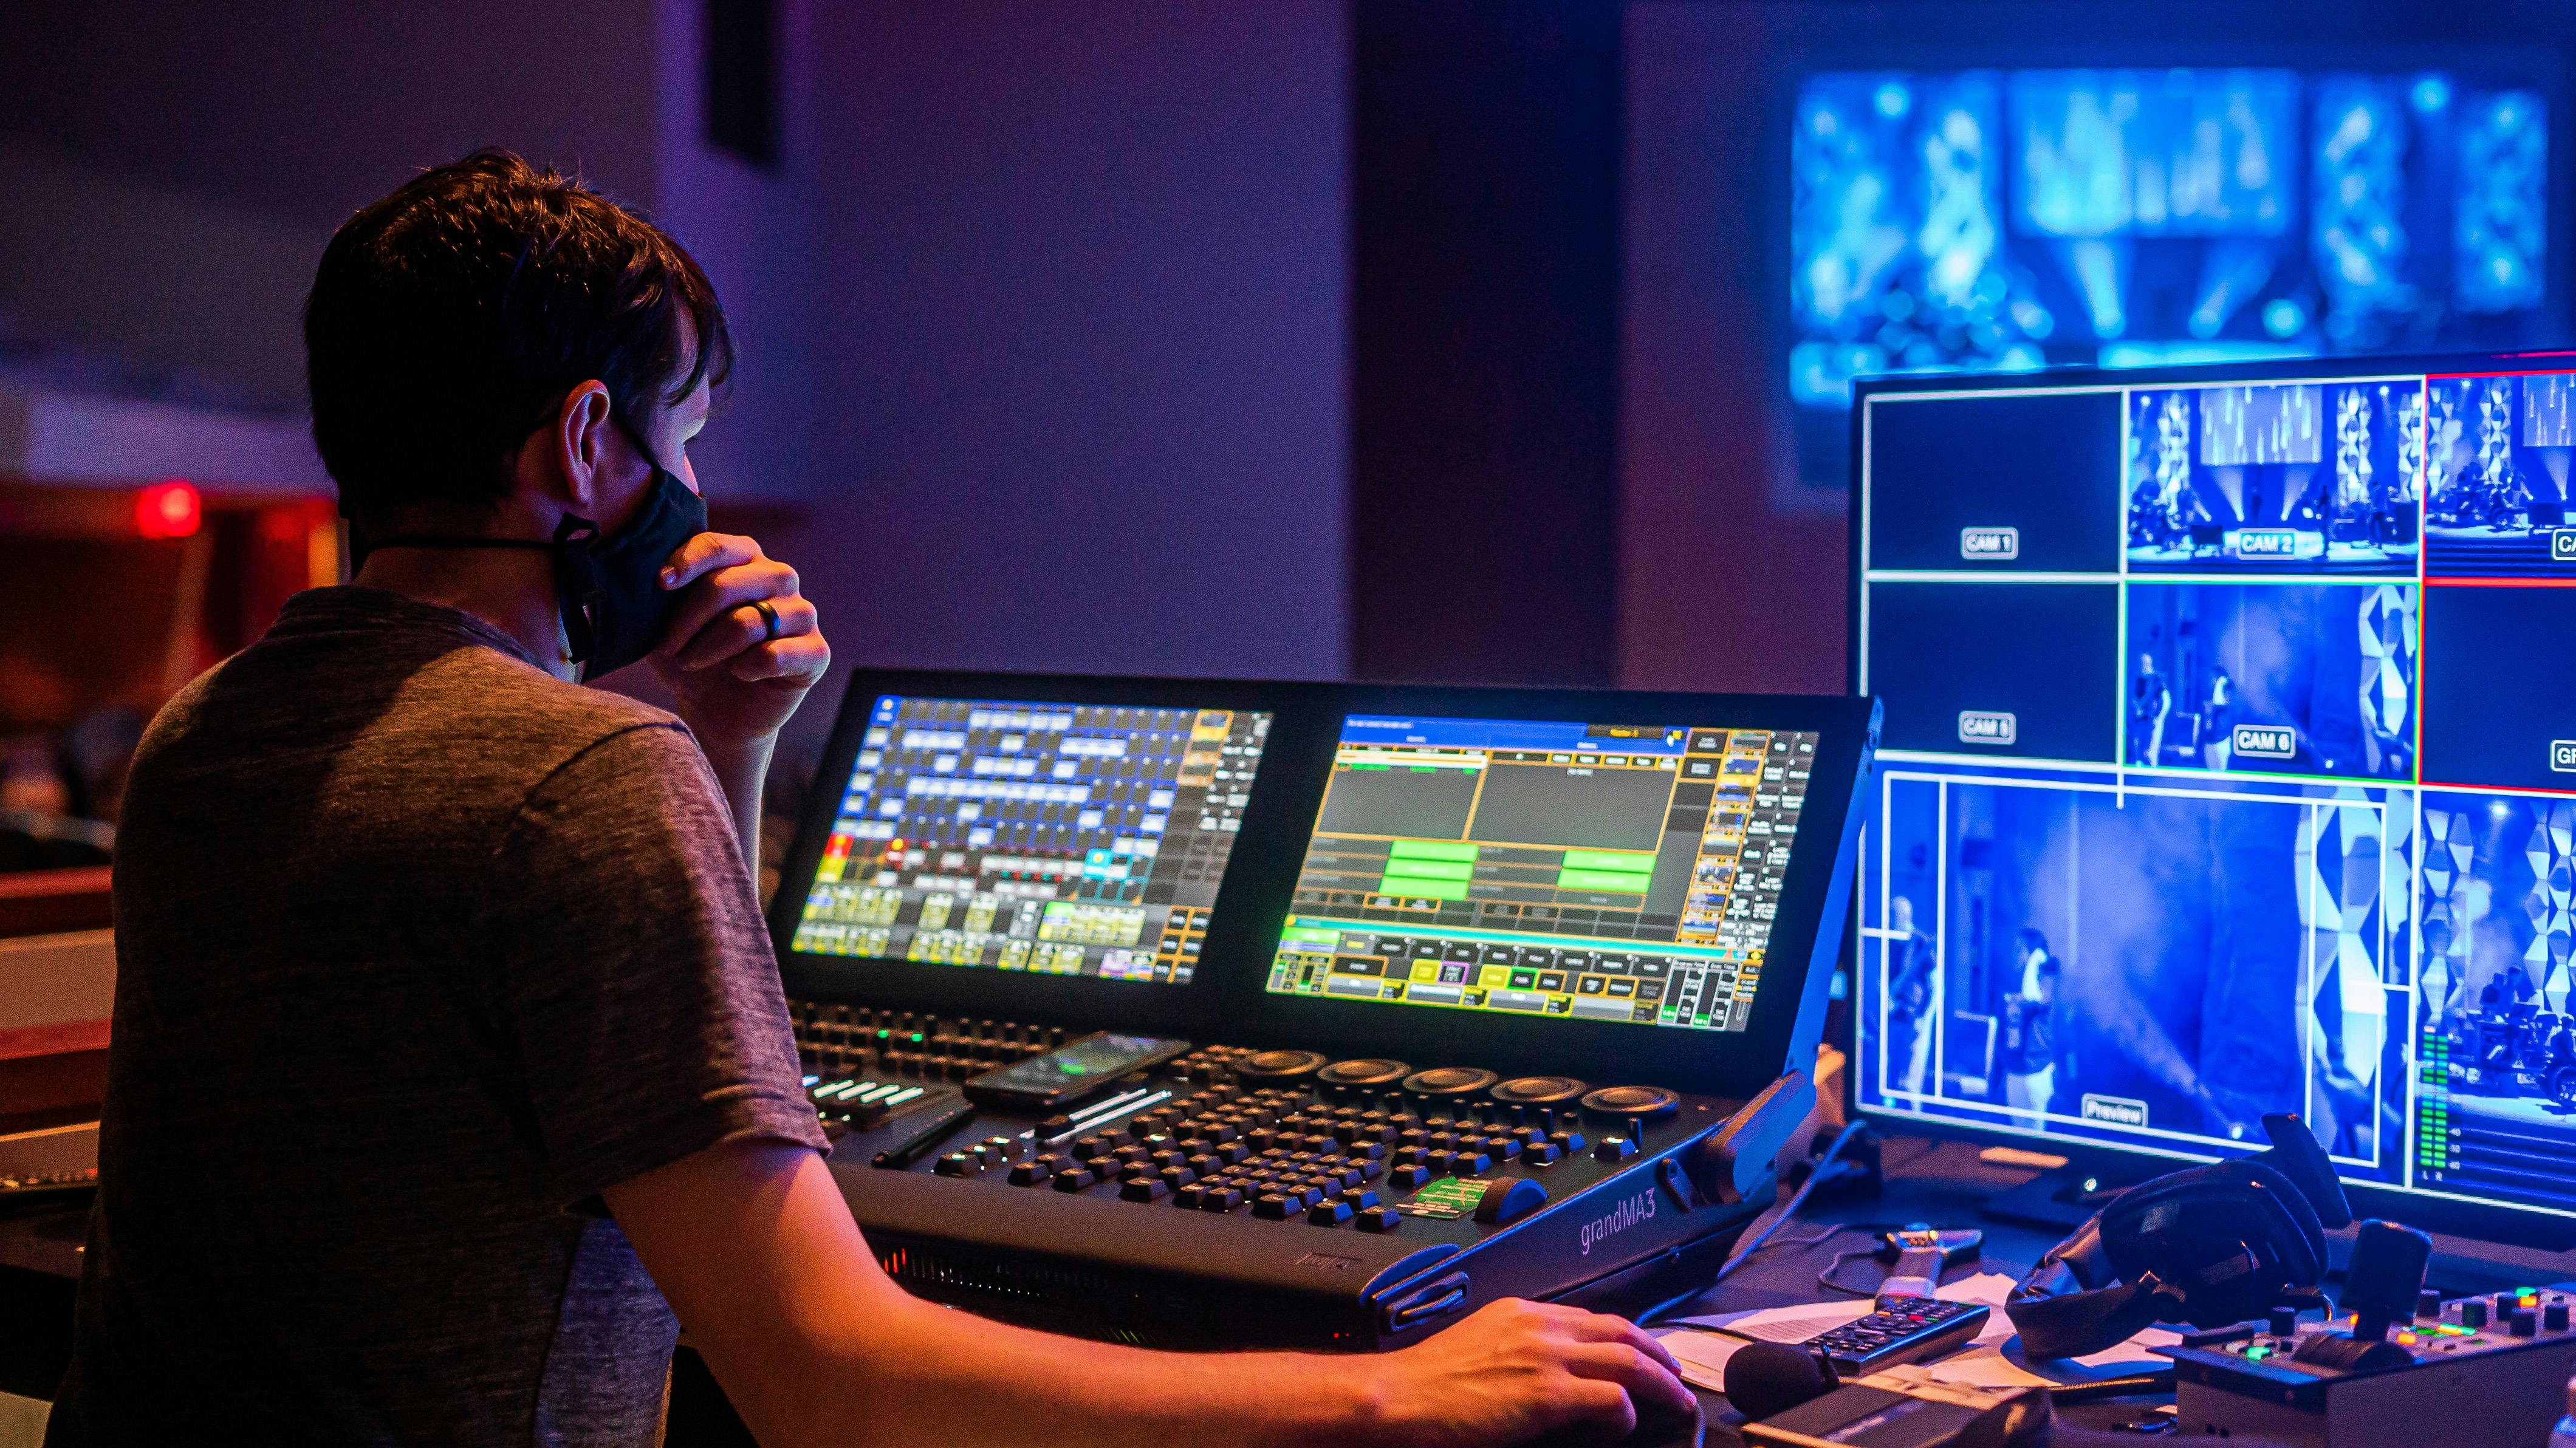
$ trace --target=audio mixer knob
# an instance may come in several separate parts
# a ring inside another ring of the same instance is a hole
[[[2470,1298],[2462,1301],[2459,1306],[2461,1325],[2474,1330],[2485,1326],[2488,1320],[2488,1303],[2484,1298]]]

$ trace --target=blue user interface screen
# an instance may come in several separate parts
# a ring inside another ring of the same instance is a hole
[[[1865,816],[1854,1089],[1873,1113],[2207,1158],[2262,1145],[2262,1114],[2300,1112],[2349,1181],[2576,1216],[2576,674],[2563,657],[2576,622],[2576,373],[2502,359],[2469,375],[2309,376],[2284,363],[2275,380],[1869,392],[1862,403],[1857,684],[1885,701],[1885,745]]]
[[[875,700],[792,940],[792,949],[810,954],[1179,985],[1191,981],[1270,731],[1271,715],[1259,711],[889,696]]]

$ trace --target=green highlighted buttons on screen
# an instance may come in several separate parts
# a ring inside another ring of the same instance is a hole
[[[1562,889],[1610,891],[1645,894],[1657,859],[1652,852],[1621,852],[1574,849],[1565,851],[1557,886]]]
[[[1474,877],[1478,847],[1473,843],[1401,840],[1392,843],[1379,888],[1384,895],[1448,901],[1463,900]],[[1564,851],[1556,886],[1561,889],[1645,894],[1656,861],[1654,853],[1576,849]]]
[[[1411,840],[1397,840],[1390,847],[1390,857],[1381,880],[1380,891],[1389,895],[1446,900],[1466,899],[1468,882],[1472,879],[1478,848],[1472,843]]]

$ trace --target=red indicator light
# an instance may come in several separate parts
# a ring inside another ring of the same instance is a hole
[[[135,525],[138,535],[147,539],[179,539],[194,536],[199,530],[202,519],[201,499],[197,490],[185,480],[173,480],[144,488],[136,494]]]

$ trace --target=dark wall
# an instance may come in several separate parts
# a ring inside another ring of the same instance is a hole
[[[487,0],[418,4],[322,0],[220,6],[165,0],[17,0],[0,12],[0,334],[92,348],[143,369],[176,373],[224,400],[290,410],[304,401],[299,311],[323,245],[341,219],[414,173],[482,145],[505,145],[584,176],[631,202],[657,199],[654,0],[574,0],[542,6]]]
[[[323,233],[401,180],[401,168],[448,161],[477,145],[506,144],[570,168],[627,197],[650,197],[654,179],[654,14],[636,0],[582,0],[534,5],[508,0],[442,0],[434,5],[368,0],[274,0],[242,6],[169,0],[23,0],[10,6],[0,56],[0,130],[44,139],[85,158],[320,227]]]
[[[1611,5],[1509,0],[1354,0],[1351,12],[1355,61],[1352,166],[1350,535],[1353,673],[1367,677],[1579,684],[1612,683],[1616,664],[1618,199],[1621,96],[1619,10]]]
[[[794,553],[843,660],[909,666],[1334,678],[1345,671],[1344,454],[1347,45],[1340,0],[1284,0],[1245,8],[1186,0],[1034,7],[1022,0],[947,0],[935,5],[824,6],[818,16],[818,286],[810,315],[823,464]]]

